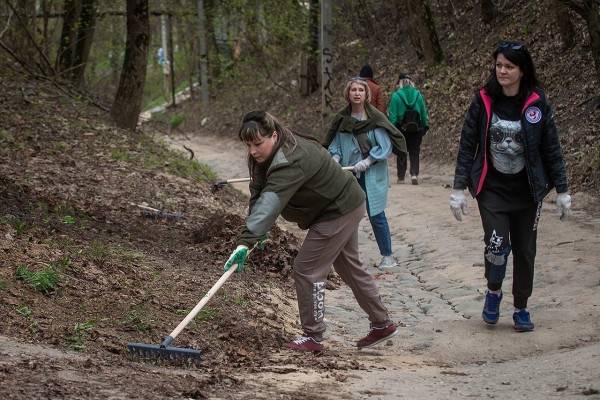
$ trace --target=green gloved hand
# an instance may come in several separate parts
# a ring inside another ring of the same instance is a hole
[[[268,238],[267,234],[264,234],[264,235],[260,237],[255,246],[257,249],[261,251],[264,250],[265,246],[266,246],[266,242]]]
[[[245,263],[248,253],[248,247],[244,245],[238,245],[224,265],[224,271],[228,271],[233,265],[237,264],[236,272],[243,272]]]

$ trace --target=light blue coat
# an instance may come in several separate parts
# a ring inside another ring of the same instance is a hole
[[[391,153],[392,149],[392,145],[386,130],[381,128],[376,128],[367,134],[369,141],[373,144],[368,155],[377,162],[371,165],[365,172],[365,179],[366,193],[369,207],[368,212],[369,216],[374,216],[384,211],[386,207],[389,183],[387,159]],[[337,132],[328,148],[331,155],[339,155],[341,166],[351,166],[362,160],[362,156],[357,139],[352,133]]]

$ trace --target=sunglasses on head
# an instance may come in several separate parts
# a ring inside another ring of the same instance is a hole
[[[500,49],[504,49],[506,48],[511,49],[517,51],[523,49],[525,46],[523,44],[515,42],[501,42],[498,48]]]

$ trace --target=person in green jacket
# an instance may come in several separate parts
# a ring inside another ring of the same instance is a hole
[[[392,95],[388,108],[388,120],[401,131],[405,137],[410,161],[410,169],[411,181],[413,185],[418,185],[420,147],[423,137],[429,128],[429,120],[427,107],[421,92],[415,88],[414,83],[408,75],[401,73],[398,78],[397,89]],[[407,160],[406,153],[396,152],[397,160],[397,171],[398,183],[403,183],[407,167]]]
[[[225,271],[237,264],[237,272],[242,271],[250,247],[262,240],[280,215],[308,232],[295,260],[293,268],[301,323],[304,333],[288,344],[288,348],[299,351],[320,351],[324,349],[322,343],[325,330],[324,315],[324,302],[326,279],[332,265],[338,274],[351,289],[359,305],[368,315],[371,325],[370,332],[356,343],[357,348],[370,347],[396,334],[397,330],[381,300],[375,281],[359,260],[358,245],[358,225],[365,213],[365,194],[350,171],[345,171],[334,161],[318,141],[295,134],[285,127],[272,115],[263,111],[254,111],[245,115],[239,133],[240,140],[246,144],[248,152],[248,165],[251,178],[250,189],[249,213],[237,246],[224,266]]]

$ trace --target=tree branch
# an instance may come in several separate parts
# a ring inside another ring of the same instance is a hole
[[[6,26],[4,28],[0,33],[0,39],[8,29],[9,28],[13,13],[12,11],[11,11],[8,16],[7,23],[6,21]]]
[[[0,47],[6,51],[13,59],[19,63],[28,74],[37,78],[40,75],[38,75],[29,69],[29,65],[22,60],[5,44],[0,39]]]
[[[55,71],[47,57],[37,43],[31,34],[22,18],[19,14],[15,9],[11,1],[7,0],[6,2],[10,8],[17,18],[22,28],[26,33],[29,40],[34,46],[38,52],[42,57],[53,76]],[[42,73],[45,73],[41,67]]]

